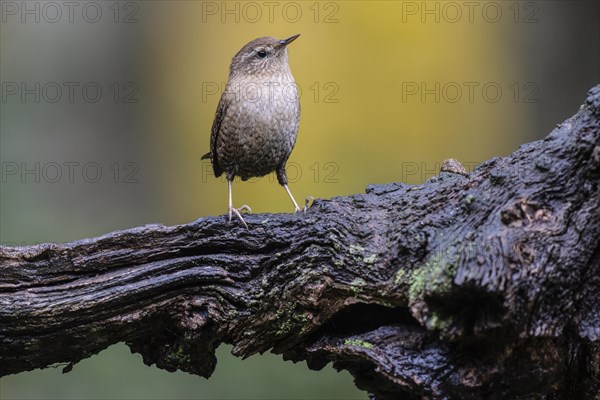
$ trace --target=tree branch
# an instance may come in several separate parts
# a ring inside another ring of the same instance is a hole
[[[221,217],[202,218],[190,224],[175,226],[150,225],[71,243],[0,249],[0,376],[66,362],[69,366],[115,343],[126,342],[147,363],[172,371],[177,369],[208,377],[216,367],[215,348],[221,343],[234,344],[233,354],[244,357],[271,349],[292,361],[306,360],[311,368],[320,369],[329,362],[354,374],[357,386],[370,392],[378,399],[473,399],[562,398],[595,399],[600,388],[600,85],[592,89],[579,113],[556,128],[546,139],[523,146],[508,157],[489,160],[467,175],[452,165],[423,185],[388,184],[368,187],[367,193],[318,201],[304,214],[247,215],[248,230]]]

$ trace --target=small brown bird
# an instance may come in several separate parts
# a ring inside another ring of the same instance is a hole
[[[247,226],[241,214],[243,210],[252,211],[246,204],[237,209],[232,206],[232,182],[235,176],[239,176],[244,181],[252,177],[260,177],[275,171],[279,182],[285,189],[292,201],[297,213],[300,209],[289,188],[285,167],[296,141],[300,116],[300,107],[298,91],[288,64],[287,46],[300,34],[281,40],[271,37],[260,37],[245,45],[233,58],[230,66],[228,82],[219,102],[212,127],[209,153],[205,154],[201,159],[210,159],[215,176],[220,177],[224,171],[228,181],[229,203],[229,222],[234,212],[242,223]]]

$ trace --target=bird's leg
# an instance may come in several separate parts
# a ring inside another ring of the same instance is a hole
[[[232,180],[228,179],[228,183],[229,201],[228,208],[229,222],[231,222],[232,218],[232,213],[235,213],[236,215],[240,220],[247,229],[248,227],[246,223],[241,214],[241,211],[247,211],[251,213],[252,211],[251,209],[248,205],[244,205],[237,209],[233,208],[232,201]]]
[[[276,173],[279,184],[283,186],[292,201],[293,204],[295,208],[294,212],[296,213],[300,211],[300,209],[291,192],[288,186],[288,181],[285,168],[285,162],[284,162],[276,169]]]
[[[283,184],[283,186],[294,204],[295,210],[294,212],[300,212],[301,209],[300,209],[291,192],[287,184]]]

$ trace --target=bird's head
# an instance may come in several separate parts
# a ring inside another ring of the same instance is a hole
[[[263,37],[255,39],[244,46],[233,58],[230,67],[230,76],[241,74],[244,75],[269,75],[289,71],[287,56],[287,46],[293,41],[301,35],[297,34],[286,39],[281,40],[273,37]]]

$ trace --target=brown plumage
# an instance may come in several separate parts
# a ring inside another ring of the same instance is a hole
[[[233,58],[231,63],[228,82],[218,104],[211,132],[210,151],[201,158],[210,158],[216,178],[226,173],[229,187],[229,221],[234,213],[247,226],[240,212],[243,209],[250,210],[249,206],[243,206],[238,209],[233,208],[231,188],[233,179],[238,175],[242,180],[263,176],[275,171],[279,182],[285,189],[293,202],[296,212],[300,210],[288,187],[288,183],[285,167],[296,141],[300,116],[300,107],[297,88],[288,64],[287,45],[300,35],[281,40],[271,37],[258,38],[245,45]]]

